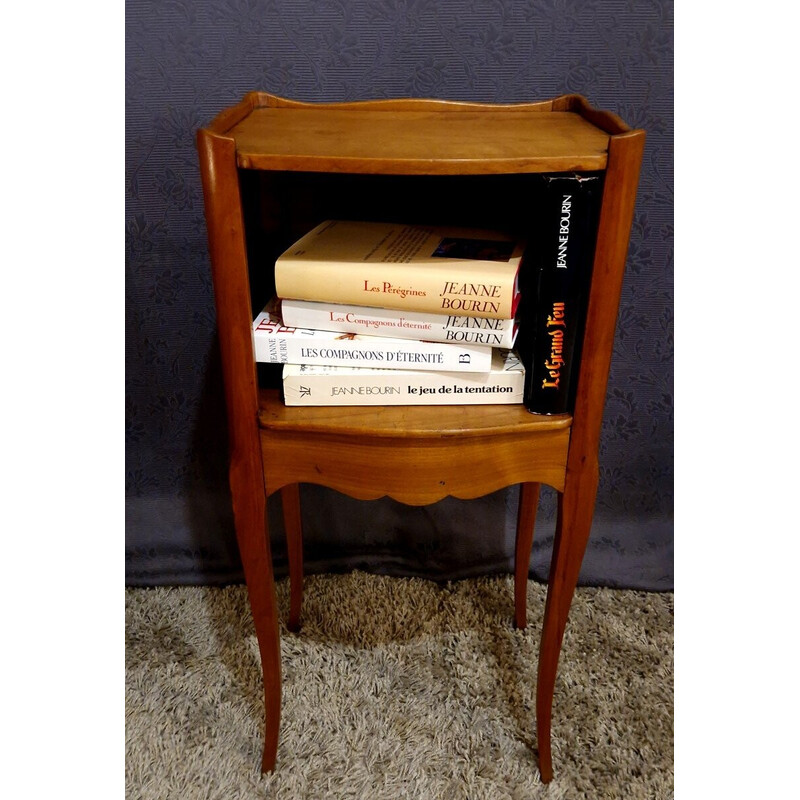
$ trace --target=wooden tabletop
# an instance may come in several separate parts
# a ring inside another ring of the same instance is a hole
[[[606,167],[609,134],[572,111],[507,111],[496,108],[450,113],[440,109],[387,110],[373,107],[350,108],[304,107],[256,107],[227,132],[235,139],[238,165],[243,168],[397,174],[471,174],[601,170]],[[513,114],[513,125],[509,125],[509,114]]]

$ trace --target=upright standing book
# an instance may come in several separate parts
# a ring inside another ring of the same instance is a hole
[[[523,300],[519,318],[520,329],[516,346],[526,370],[524,403],[530,412],[547,414],[564,413],[572,410],[577,381],[586,310],[590,286],[604,180],[601,173],[544,175],[541,207],[536,210],[536,219],[532,229],[532,240],[521,274]]]
[[[275,283],[278,296],[284,298],[500,319],[514,318],[519,295],[517,279],[524,243],[503,232],[464,228],[414,225],[365,221],[328,220],[317,226],[277,258],[275,265]]]

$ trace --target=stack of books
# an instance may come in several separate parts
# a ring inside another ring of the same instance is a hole
[[[257,361],[285,364],[282,380],[286,405],[524,404],[531,413],[558,414],[573,410],[603,189],[602,173],[540,175],[536,191],[528,198],[531,214],[525,242],[504,232],[460,228],[359,221],[327,220],[310,231],[278,258],[275,265],[276,296],[253,322]]]
[[[275,265],[275,296],[253,322],[256,360],[283,364],[283,391],[285,403],[292,406],[509,404],[523,402],[525,370],[513,349],[517,332],[515,317],[520,298],[518,277],[525,243],[502,232],[360,221],[327,220],[310,231],[278,258]]]

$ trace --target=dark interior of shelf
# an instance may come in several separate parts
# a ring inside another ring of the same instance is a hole
[[[295,241],[325,219],[353,219],[476,227],[502,230],[532,241],[536,232],[536,219],[545,176],[540,173],[514,174],[419,176],[248,170],[242,169],[240,179],[247,240],[252,313],[254,317],[274,294],[274,261]],[[281,365],[257,364],[259,384],[262,388],[278,388],[281,382]],[[525,279],[526,263],[521,274],[521,284],[524,292]]]

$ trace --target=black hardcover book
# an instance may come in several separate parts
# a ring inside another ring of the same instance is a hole
[[[603,173],[544,175],[540,201],[521,275],[521,303],[517,349],[526,370],[524,404],[532,413],[551,414],[571,412],[573,408],[588,297],[596,242],[603,183]]]

